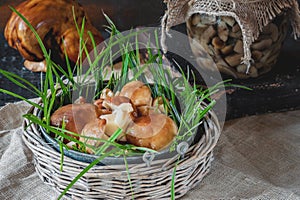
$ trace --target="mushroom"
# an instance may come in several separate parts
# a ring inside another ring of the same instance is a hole
[[[75,16],[78,27],[82,26],[83,19],[85,16],[85,26],[83,36],[87,49],[91,51],[93,47],[92,42],[89,36],[88,32],[91,32],[94,38],[96,45],[103,41],[101,34],[91,23],[82,6],[75,1],[69,0],[27,0],[17,6],[16,10],[24,16],[35,29],[46,48],[47,52],[51,51],[51,59],[58,64],[65,66],[65,51],[71,61],[75,63],[77,61],[79,52],[79,35],[74,22],[74,18]],[[18,50],[21,55],[25,58],[24,66],[33,71],[46,71],[46,65],[44,55],[37,40],[35,35],[21,18],[17,14],[13,12],[6,25],[4,34],[10,46]],[[74,9],[74,16],[73,16],[73,7]]]
[[[121,90],[119,95],[122,96],[128,97],[136,107],[140,106],[151,105],[152,101],[151,91],[148,86],[147,86],[143,83],[140,81],[132,81],[123,86],[123,87]]]
[[[126,138],[128,142],[137,146],[145,147],[150,148],[154,150],[160,150],[167,147],[172,141],[177,134],[178,130],[177,126],[171,118],[166,115],[157,113],[153,113],[146,116],[142,116],[137,118],[132,122],[129,125],[126,132]]]
[[[65,129],[69,131],[73,132],[77,134],[80,134],[84,126],[88,123],[94,120],[99,117],[102,113],[100,109],[94,105],[92,104],[68,104],[56,110],[51,116],[50,121],[51,125],[58,127],[62,127],[64,123],[65,125]],[[71,135],[69,136],[71,136],[78,139],[79,138]]]
[[[213,45],[215,49],[221,49],[225,47],[225,42],[221,40],[221,39],[217,36],[213,38],[212,41],[212,45]]]
[[[203,34],[200,35],[201,39],[200,41],[202,42],[203,40],[203,44],[208,44],[211,39],[215,36],[216,32],[216,31],[213,26],[210,26],[203,31]]]
[[[102,139],[107,140],[109,138],[104,132],[106,121],[103,119],[97,119],[97,118],[92,121],[86,124],[82,130],[81,135],[84,136]],[[89,139],[82,137],[80,137],[80,141],[88,145],[95,147],[99,147],[102,143],[101,141],[93,139]],[[94,152],[92,148],[88,147],[86,147],[86,151],[91,154],[95,153]]]
[[[221,19],[222,20],[231,27],[233,27],[233,26],[236,22],[234,18],[229,16],[222,16]]]
[[[268,39],[264,39],[260,41],[256,42],[251,45],[251,48],[255,50],[261,50],[268,49],[272,44],[272,39],[270,38]]]
[[[226,42],[228,38],[229,34],[229,30],[228,27],[224,21],[220,21],[217,26],[218,34],[219,38],[223,41]]]
[[[78,96],[80,97],[78,98],[74,101],[74,104],[83,104],[87,103],[86,98],[82,96]]]
[[[234,67],[238,65],[242,62],[241,57],[242,59],[243,54],[239,54],[233,53],[235,54],[232,54],[226,57],[225,58],[226,63],[227,63],[232,67]]]
[[[197,14],[192,15],[191,20],[193,26],[196,26],[197,25],[201,22],[201,18],[200,14],[196,13]]]
[[[223,55],[227,55],[233,51],[234,46],[232,45],[228,45],[224,47],[220,50]]]
[[[112,110],[116,108],[116,106],[118,106],[124,103],[131,103],[131,101],[128,97],[122,96],[114,96],[116,97],[106,98],[103,102],[103,106],[107,108],[112,109]]]
[[[132,104],[136,107],[138,112],[140,115],[144,115],[144,113],[147,113],[147,109],[152,105],[152,99],[151,92],[150,88],[140,81],[132,81],[123,86],[123,87],[121,90],[119,95],[122,96],[128,97],[132,102]]]
[[[101,99],[105,99],[114,97],[114,94],[110,89],[106,88],[102,90],[100,97]]]
[[[122,96],[117,96],[110,99],[104,100],[103,105],[103,106],[112,110],[112,114],[102,115],[100,117],[101,119],[105,119],[106,120],[106,124],[105,129],[104,131],[106,135],[110,136],[114,134],[114,132],[118,130],[119,128],[123,130],[123,134],[120,135],[117,139],[117,140],[125,142],[126,141],[125,132],[129,123],[136,117],[136,111],[134,106],[129,98]]]

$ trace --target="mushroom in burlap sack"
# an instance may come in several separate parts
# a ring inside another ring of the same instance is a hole
[[[203,68],[213,70],[213,68],[208,64],[210,59],[203,56],[201,51],[205,50],[212,58],[215,62],[219,71],[237,78],[243,78],[256,77],[271,70],[272,66],[276,63],[282,45],[288,30],[288,22],[292,23],[294,39],[300,38],[300,17],[299,6],[296,0],[174,0],[164,0],[167,5],[168,9],[162,21],[163,33],[162,46],[166,49],[163,40],[171,27],[181,23],[186,22],[187,26],[187,30],[192,51],[195,56],[197,63]]]

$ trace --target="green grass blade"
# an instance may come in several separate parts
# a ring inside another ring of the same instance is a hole
[[[28,81],[25,79],[13,73],[0,69],[0,73],[3,75],[12,82],[22,88],[26,89],[30,91],[36,95],[39,96],[41,95],[40,90]],[[25,83],[26,84],[26,85],[23,84],[21,82]],[[30,88],[29,88],[26,86],[27,84]],[[30,89],[31,87],[33,90]]]
[[[0,92],[1,92],[14,97],[24,101],[35,107],[39,109],[43,109],[39,104],[35,103],[34,102],[29,100],[22,96],[14,93],[10,91],[3,89],[0,88]]]
[[[110,144],[106,143],[102,145],[97,152],[96,155],[98,155],[100,154],[101,156],[95,160],[90,164],[75,177],[72,181],[65,189],[60,195],[58,198],[59,199],[61,199],[74,184],[87,172],[94,166],[97,164],[106,157],[110,156],[113,153],[111,152],[116,152],[119,150],[117,149],[112,150],[109,152],[104,154],[104,153],[109,146],[109,145]],[[119,129],[107,140],[111,142],[115,141],[122,132],[122,129]]]
[[[19,12],[14,8],[10,6],[8,7],[14,12],[23,20],[33,33],[35,36],[38,42],[43,53],[45,58],[49,58],[50,60],[50,57],[42,41],[42,40],[34,28],[26,18]]]
[[[109,136],[111,137],[107,140],[110,142],[113,142],[117,139],[120,134],[122,134],[122,129],[118,128],[112,136]],[[106,143],[100,147],[96,152],[96,153],[94,154],[99,155],[103,152],[110,146],[109,143]]]
[[[63,197],[76,182],[86,173],[93,167],[103,160],[106,157],[114,154],[117,150],[115,149],[113,150],[112,150],[102,155],[96,159],[92,162],[77,175],[72,181],[64,190],[59,196],[58,199],[59,200]]]
[[[128,163],[126,157],[125,151],[123,149],[123,156],[126,170],[127,176],[128,181],[129,181],[131,192],[132,196],[131,194],[132,197],[132,200],[134,200],[134,193],[132,183],[130,174],[128,166]]]
[[[60,149],[61,155],[60,160],[61,158],[60,165],[60,171],[63,171],[63,167],[64,157],[63,142],[59,142]]]
[[[172,175],[171,186],[171,200],[175,200],[175,184],[176,172],[177,166],[179,162],[179,157],[174,167]]]
[[[31,121],[36,124],[40,125],[41,126],[50,132],[54,132],[53,133],[58,135],[70,141],[72,141],[80,145],[84,145],[84,143],[68,135],[63,133],[64,131],[62,132],[57,130],[56,127],[51,126],[46,124],[40,119],[36,116],[32,114],[26,114],[24,115],[23,116],[23,117]]]

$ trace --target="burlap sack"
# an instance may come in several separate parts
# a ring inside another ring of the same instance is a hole
[[[240,27],[242,33],[243,49],[243,56],[240,63],[247,65],[247,73],[251,65],[251,61],[252,57],[250,47],[253,42],[258,38],[264,27],[276,17],[284,12],[288,14],[289,19],[293,28],[293,33],[295,40],[300,36],[300,13],[298,4],[296,0],[164,0],[168,8],[162,20],[162,26],[163,30],[162,37],[162,41],[163,50],[166,51],[165,40],[169,30],[171,27],[188,21],[191,16],[197,13],[212,16],[226,16],[233,17]]]

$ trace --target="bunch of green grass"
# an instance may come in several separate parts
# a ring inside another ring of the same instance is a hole
[[[51,60],[51,51],[48,52],[37,32],[25,17],[11,6],[12,11],[14,12],[24,21],[34,34],[43,52],[46,62],[47,71],[44,80],[41,80],[41,88],[38,88],[25,79],[14,74],[0,69],[0,73],[21,88],[28,90],[41,99],[42,104],[38,104],[19,95],[4,89],[0,89],[0,92],[10,95],[25,101],[43,112],[43,119],[30,113],[24,115],[24,117],[33,123],[37,124],[44,128],[49,133],[55,133],[56,139],[60,146],[61,154],[61,170],[63,170],[63,149],[69,149],[62,141],[66,139],[79,145],[83,151],[87,147],[92,149],[99,157],[91,163],[79,174],[73,180],[60,195],[59,199],[63,197],[72,186],[90,169],[106,157],[111,156],[121,155],[125,157],[129,155],[133,155],[136,152],[148,152],[156,153],[156,151],[149,149],[128,144],[124,145],[115,142],[116,138],[122,133],[122,130],[118,130],[107,140],[102,140],[98,138],[88,137],[82,136],[66,130],[64,128],[54,127],[50,125],[50,118],[56,103],[58,96],[62,98],[60,102],[63,102],[66,97],[70,103],[72,100],[71,91],[78,91],[81,96],[83,93],[83,87],[90,83],[92,75],[96,85],[94,99],[98,96],[105,87],[112,88],[121,80],[123,86],[128,79],[129,51],[124,47],[114,55],[110,55],[110,49],[114,46],[125,43],[131,37],[138,33],[134,33],[115,39],[109,39],[105,49],[102,50],[100,54],[97,51],[96,44],[91,33],[88,33],[94,46],[94,60],[91,59],[83,37],[85,18],[80,26],[75,22],[78,33],[80,37],[80,52],[75,66],[71,66],[67,54],[65,54],[66,64],[66,69],[58,65]],[[111,76],[107,84],[105,86],[103,77],[106,76],[104,68],[112,64],[112,56],[125,52],[123,68],[121,76],[117,77]],[[92,140],[99,140],[104,144],[96,148],[78,140],[71,136],[77,136]],[[83,71],[83,56],[84,52],[90,66],[86,72]],[[112,36],[117,33],[115,26],[114,26],[111,33]],[[65,77],[65,82],[60,77],[61,73]],[[111,146],[115,147],[110,151],[106,150]],[[77,75],[75,78],[73,74]]]

